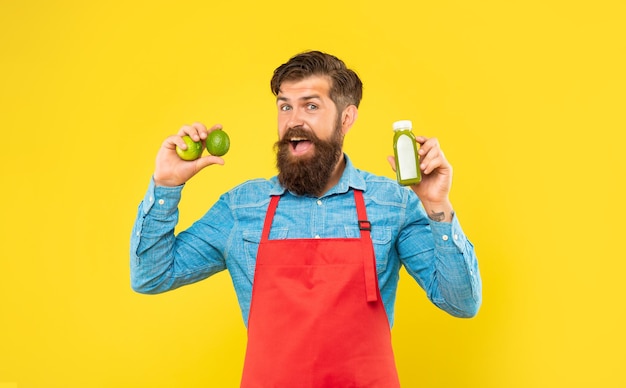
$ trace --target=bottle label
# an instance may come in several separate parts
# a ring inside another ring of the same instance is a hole
[[[417,162],[415,151],[415,146],[413,141],[408,135],[401,135],[397,140],[397,148],[398,162],[399,166],[397,166],[399,173],[400,180],[404,181],[405,180],[414,179],[418,177]]]

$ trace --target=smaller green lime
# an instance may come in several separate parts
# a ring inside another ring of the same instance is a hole
[[[221,156],[225,155],[228,151],[230,147],[230,140],[228,135],[222,130],[213,130],[209,135],[206,141],[207,151],[212,155],[217,156]]]
[[[186,135],[182,137],[187,146],[186,151],[176,146],[176,151],[180,158],[184,160],[191,161],[198,159],[201,155],[203,150],[203,146],[201,141],[195,142],[190,136]]]

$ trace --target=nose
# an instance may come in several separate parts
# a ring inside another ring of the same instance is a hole
[[[304,122],[300,109],[295,108],[290,111],[290,114],[287,121],[287,126],[288,128],[292,128],[298,126],[303,126]]]

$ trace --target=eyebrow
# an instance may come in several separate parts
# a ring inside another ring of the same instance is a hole
[[[305,96],[298,98],[298,100],[303,101],[311,100],[313,99],[317,99],[321,100],[321,99],[320,95],[316,94],[312,94],[314,95]],[[277,99],[277,101],[283,101],[287,102],[291,100],[286,97],[280,96],[278,96]]]

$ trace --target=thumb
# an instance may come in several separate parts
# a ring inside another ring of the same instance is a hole
[[[224,159],[220,157],[209,155],[200,158],[196,160],[196,170],[199,171],[204,168],[208,166],[216,164],[220,165],[224,165],[225,163]]]
[[[394,172],[396,172],[396,167],[395,158],[392,156],[387,156],[387,160],[391,167]]]

